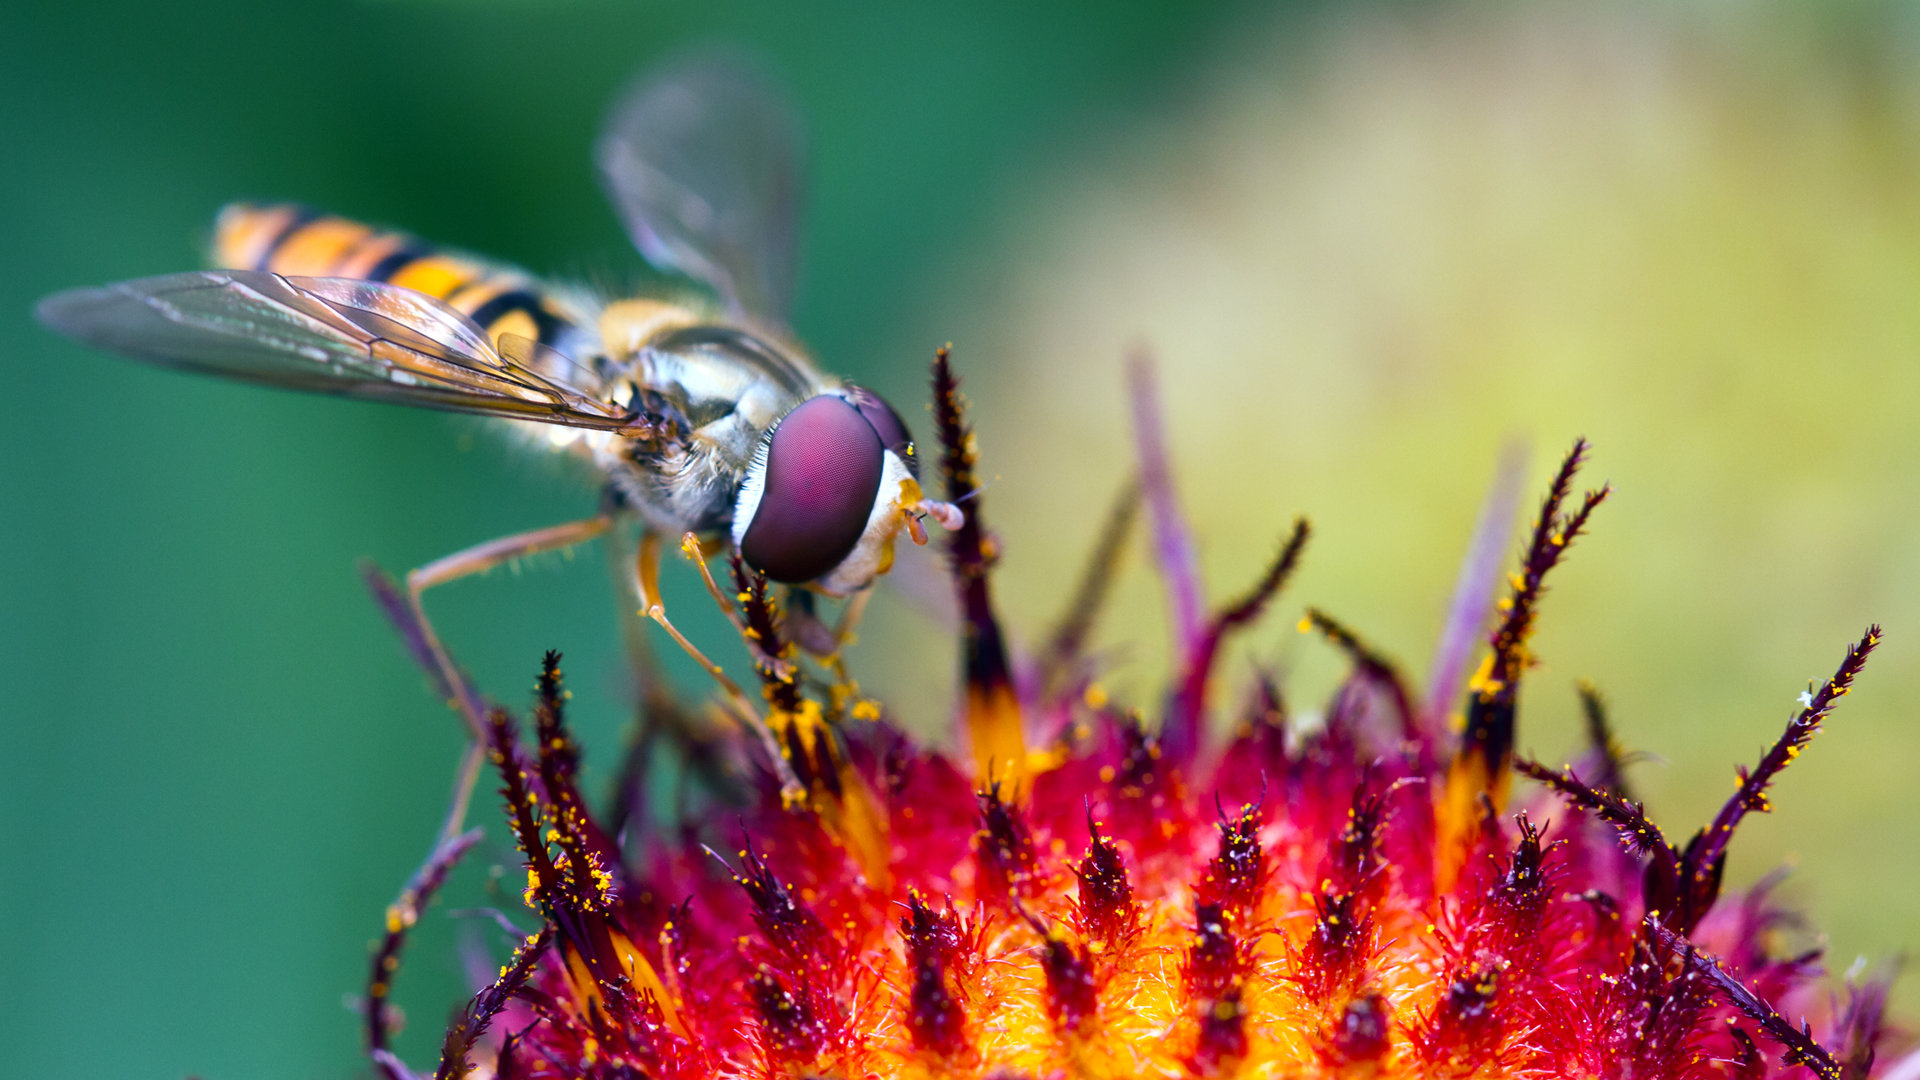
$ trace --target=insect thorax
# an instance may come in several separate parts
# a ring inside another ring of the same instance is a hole
[[[709,533],[724,530],[730,521],[736,496],[763,435],[784,413],[827,386],[811,366],[792,351],[741,329],[720,325],[689,325],[664,330],[640,348],[631,361],[631,380],[651,392],[687,431],[687,437],[665,446],[627,442],[616,450],[617,459],[603,462],[615,487],[651,525],[670,536],[686,531]]]

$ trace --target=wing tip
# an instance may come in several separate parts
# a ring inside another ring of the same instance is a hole
[[[112,345],[112,336],[101,333],[105,321],[101,313],[118,298],[111,288],[81,287],[59,291],[42,297],[33,306],[34,319],[43,327],[75,342],[92,345]]]

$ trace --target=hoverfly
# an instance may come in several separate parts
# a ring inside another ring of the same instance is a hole
[[[566,548],[609,533],[626,517],[638,518],[642,537],[634,575],[644,611],[698,657],[664,615],[656,586],[661,540],[691,536],[708,551],[730,544],[748,566],[796,589],[856,600],[890,566],[894,541],[903,528],[923,544],[925,517],[955,529],[962,512],[919,492],[914,446],[903,418],[876,394],[818,372],[783,324],[793,278],[800,149],[796,126],[781,97],[735,61],[702,57],[684,60],[640,82],[615,103],[594,154],[601,178],[631,238],[651,264],[709,287],[717,299],[704,305],[650,296],[610,300],[394,233],[289,206],[229,205],[217,225],[213,270],[140,279],[48,296],[37,307],[41,321],[71,338],[143,361],[277,386],[495,417],[541,428],[544,444],[587,460],[605,482],[601,507],[581,520],[487,542],[413,570],[406,581],[414,615],[450,688],[463,686],[420,607],[425,589],[535,553]]]

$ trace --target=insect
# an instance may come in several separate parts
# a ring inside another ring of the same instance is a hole
[[[629,515],[642,526],[633,575],[644,612],[705,663],[665,616],[657,584],[662,539],[686,537],[704,555],[729,544],[749,566],[795,589],[858,601],[889,565],[899,531],[925,543],[924,518],[956,529],[962,511],[921,494],[912,439],[900,415],[871,391],[821,374],[792,339],[783,319],[792,287],[801,149],[796,126],[782,98],[749,68],[711,56],[683,60],[638,83],[615,103],[594,153],[601,178],[630,237],[650,263],[709,287],[711,303],[645,296],[610,300],[392,232],[290,206],[232,205],[218,220],[213,270],[141,279],[47,296],[36,309],[42,322],[73,339],[158,365],[297,389],[503,418],[541,435],[540,443],[587,460],[604,481],[601,507],[581,520],[489,541],[423,566],[407,576],[408,600],[449,687],[463,685],[420,606],[423,591],[530,554],[567,548],[607,534]]]

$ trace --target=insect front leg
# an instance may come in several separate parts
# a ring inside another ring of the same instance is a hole
[[[804,792],[774,733],[739,685],[674,626],[665,614],[659,587],[659,573],[663,544],[660,535],[649,531],[642,535],[636,559],[636,578],[642,602],[641,614],[655,622],[704,670],[719,684],[732,714],[758,736],[782,785],[784,795],[795,797]]]

